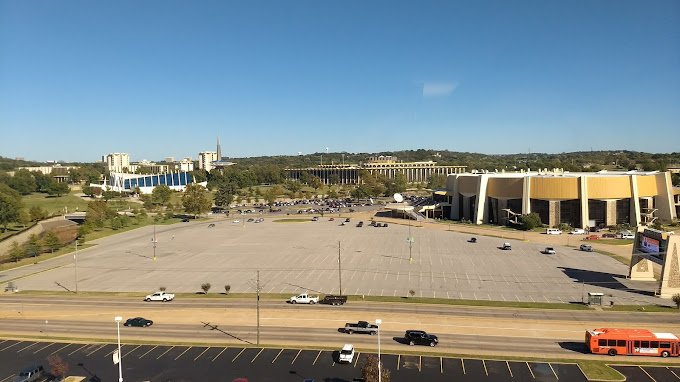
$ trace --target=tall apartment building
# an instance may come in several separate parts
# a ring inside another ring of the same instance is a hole
[[[202,169],[208,172],[214,168],[213,163],[214,162],[219,160],[217,152],[206,151],[198,153],[198,165],[199,169]]]
[[[124,172],[129,170],[130,164],[129,154],[125,153],[111,153],[102,158],[102,161],[106,163],[108,168],[109,172]]]
[[[191,157],[186,157],[184,158],[178,162],[176,162],[175,168],[179,170],[179,171],[190,172],[194,170],[194,165],[193,161]]]

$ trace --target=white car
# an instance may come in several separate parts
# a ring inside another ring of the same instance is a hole
[[[160,301],[164,302],[171,301],[174,299],[175,295],[170,293],[167,293],[163,291],[160,291],[146,296],[144,300],[144,301],[148,302],[153,301]]]
[[[339,363],[352,363],[355,353],[355,351],[352,344],[345,344],[341,350],[339,356]]]
[[[586,233],[584,229],[580,228],[574,228],[570,233],[570,234],[575,235],[581,235]]]
[[[552,247],[546,247],[542,252],[545,254],[556,254],[556,252],[554,248]]]

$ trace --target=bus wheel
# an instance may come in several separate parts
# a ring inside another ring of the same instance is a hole
[[[661,357],[666,358],[670,355],[668,351],[662,351],[661,353]]]
[[[617,353],[616,349],[609,349],[608,351],[608,355],[613,356],[617,355]]]

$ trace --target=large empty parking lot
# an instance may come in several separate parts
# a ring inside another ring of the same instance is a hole
[[[437,229],[410,227],[406,224],[390,224],[388,228],[356,227],[356,219],[344,226],[325,217],[315,222],[275,222],[267,217],[263,223],[242,222],[220,217],[204,222],[180,223],[170,226],[156,226],[156,260],[153,248],[153,227],[146,227],[99,240],[95,247],[79,252],[77,270],[73,256],[66,256],[15,270],[0,272],[0,281],[27,275],[15,281],[23,290],[75,290],[76,273],[79,291],[152,291],[162,286],[173,292],[198,292],[202,283],[211,283],[213,292],[221,292],[228,283],[232,292],[254,292],[256,285],[256,270],[260,271],[261,290],[265,293],[294,293],[308,290],[339,294],[338,253],[341,259],[342,293],[353,295],[407,296],[411,290],[418,296],[443,298],[549,302],[581,302],[586,292],[605,292],[605,299],[628,304],[659,302],[653,296],[654,284],[626,281],[627,266],[601,254],[581,252],[571,247],[556,247],[556,255],[541,254],[542,245],[512,240],[512,251],[497,249],[506,240],[479,236],[477,243],[468,243],[469,235]],[[413,241],[409,251],[409,231]]]

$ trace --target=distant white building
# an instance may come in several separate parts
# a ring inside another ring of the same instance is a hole
[[[198,153],[198,168],[209,172],[214,168],[213,163],[219,160],[217,152],[206,151]]]
[[[103,163],[104,161],[107,165],[108,172],[124,172],[129,171],[130,161],[129,154],[125,153],[110,153],[101,159]]]
[[[186,157],[181,160],[175,164],[175,169],[181,171],[189,172],[194,170],[194,163],[191,157]]]

